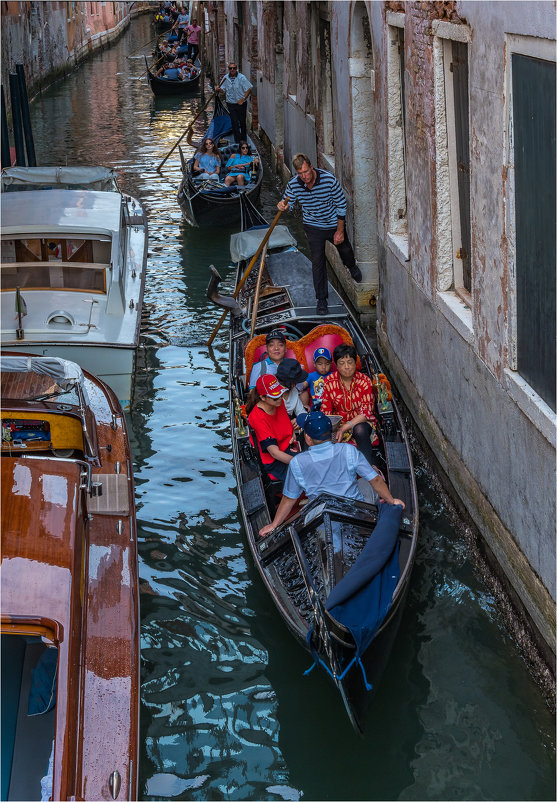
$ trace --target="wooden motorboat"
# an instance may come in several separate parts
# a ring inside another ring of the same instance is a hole
[[[224,186],[225,172],[221,169],[220,181],[201,179],[195,176],[193,169],[196,154],[186,160],[180,148],[180,153],[183,175],[178,194],[178,202],[185,218],[190,225],[197,226],[226,225],[240,222],[241,212],[240,197],[247,196],[253,204],[259,199],[263,175],[262,161],[253,141],[248,137],[252,157],[260,159],[252,173],[249,181],[243,188],[235,184],[229,187]],[[218,144],[224,166],[232,154],[238,152],[238,145],[234,143],[230,118],[227,107],[217,94],[212,120],[199,145],[209,136]]]
[[[71,359],[107,382],[126,406],[130,403],[139,334],[146,269],[148,228],[146,216],[139,202],[119,192],[114,171],[96,167],[14,167],[2,171],[1,269],[2,289],[2,346],[22,352],[31,352]]]
[[[2,441],[1,445],[2,503],[1,639],[2,647],[2,799],[35,800],[46,799],[81,799],[86,800],[137,799],[139,687],[139,614],[136,524],[131,456],[124,414],[115,394],[105,383],[70,362],[56,358],[1,354]]]
[[[199,90],[201,71],[199,67],[195,77],[183,80],[163,77],[158,77],[152,73],[146,58],[147,72],[147,76],[151,89],[156,96],[160,96],[183,95],[190,94]]]
[[[302,645],[311,649],[317,662],[324,666],[338,688],[354,728],[360,733],[364,730],[366,708],[387,661],[403,609],[416,552],[418,528],[417,495],[408,438],[394,398],[389,399],[380,364],[358,324],[333,287],[329,285],[329,315],[316,317],[311,265],[285,227],[277,226],[271,235],[255,317],[254,337],[250,337],[258,270],[252,272],[235,300],[218,294],[219,277],[214,267],[208,297],[231,312],[229,339],[230,411],[233,455],[241,513],[251,551],[262,578],[286,624]],[[382,471],[393,495],[405,501],[405,508],[362,502],[324,493],[303,507],[292,519],[263,539],[257,533],[273,518],[281,487],[264,473],[243,411],[251,368],[265,351],[265,333],[281,327],[287,338],[287,357],[296,358],[308,371],[313,369],[313,350],[322,345],[332,351],[339,342],[350,342],[356,347],[363,372],[367,373],[377,386],[376,413],[380,443],[374,450],[377,465]],[[232,236],[231,255],[237,265],[237,287],[248,260],[256,253],[268,226],[247,200],[242,198],[242,234]],[[357,627],[348,624],[342,600],[346,595],[353,614],[356,603]],[[359,627],[366,637],[354,637]]]

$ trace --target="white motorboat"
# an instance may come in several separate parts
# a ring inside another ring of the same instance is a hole
[[[146,215],[138,201],[119,192],[114,171],[97,167],[15,167],[2,171],[1,276],[2,347],[11,351],[70,359],[101,378],[112,388],[124,406],[130,404],[139,334],[146,267],[148,230]]]

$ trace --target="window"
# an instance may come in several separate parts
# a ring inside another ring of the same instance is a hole
[[[436,221],[437,255],[437,290],[443,292],[452,291],[462,308],[459,313],[466,321],[466,326],[471,325],[471,312],[473,289],[471,262],[470,204],[469,101],[468,76],[468,44],[470,40],[470,29],[466,26],[436,20],[433,25],[434,36],[434,76],[437,173],[436,178],[437,212]]]
[[[515,265],[515,335],[516,353],[513,367],[555,412],[556,406],[556,278],[555,274],[556,254],[556,193],[555,182],[556,160],[556,75],[554,62],[514,52],[511,60],[512,86],[511,146],[514,163]]]
[[[387,21],[393,24],[388,25],[388,195],[388,232],[407,238],[408,233],[407,222],[406,162],[406,140],[405,129],[406,117],[404,79],[405,64],[404,25],[404,14],[390,13]]]

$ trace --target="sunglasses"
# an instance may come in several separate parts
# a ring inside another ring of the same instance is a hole
[[[249,149],[248,146],[243,146],[242,145],[241,150],[247,150]]]

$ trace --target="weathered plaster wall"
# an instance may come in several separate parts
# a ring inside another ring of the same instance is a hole
[[[58,77],[73,69],[77,63],[94,50],[106,44],[121,34],[128,24],[132,15],[151,9],[147,2],[134,3],[125,1],[116,3],[88,2],[4,2],[1,6],[1,42],[2,62],[1,67],[2,83],[6,89],[9,85],[8,73],[14,72],[16,63],[23,63],[30,97]],[[9,91],[6,91],[6,102],[10,106]]]
[[[552,3],[462,3],[388,3],[390,9],[405,12],[405,56],[406,60],[408,240],[408,262],[388,230],[388,158],[384,124],[377,125],[378,214],[380,222],[380,300],[378,312],[378,337],[400,391],[453,485],[544,638],[554,649],[555,549],[555,428],[543,402],[516,403],[517,396],[509,369],[509,298],[511,294],[508,220],[512,189],[507,179],[508,97],[505,38],[511,32],[547,40],[555,35],[555,9]],[[469,63],[472,265],[472,309],[450,292],[438,292],[439,276],[453,269],[439,243],[447,222],[448,195],[444,195],[438,172],[443,169],[436,119],[440,121],[439,104],[445,104],[444,92],[435,93],[435,44],[436,18],[469,28]],[[376,61],[377,120],[385,118],[387,104],[386,39],[383,35]],[[372,27],[380,31],[375,12]]]

